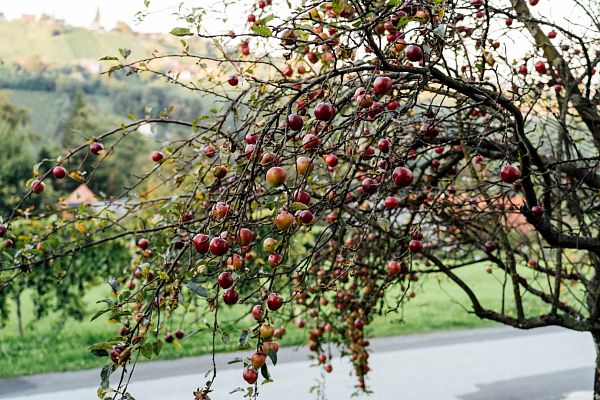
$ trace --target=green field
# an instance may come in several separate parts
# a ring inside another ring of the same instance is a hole
[[[26,293],[22,296],[26,337],[19,337],[15,314],[7,323],[4,329],[0,331],[0,378],[46,372],[73,370],[103,366],[106,360],[91,355],[86,347],[116,334],[118,326],[110,323],[101,317],[93,322],[69,320],[65,323],[59,321],[57,314],[38,321],[32,321],[31,302]],[[415,285],[416,296],[397,312],[378,316],[367,330],[370,337],[464,328],[471,328],[495,325],[489,321],[482,321],[467,311],[469,306],[465,296],[460,289],[446,278],[439,275],[429,275],[420,279]],[[498,272],[486,274],[484,265],[475,265],[464,269],[460,274],[478,291],[482,305],[499,310],[501,306],[501,283],[503,276]],[[165,359],[210,353],[211,335],[202,321],[198,325],[199,332],[181,341],[181,346],[166,345],[159,358]],[[253,325],[249,317],[242,321],[241,327],[232,328],[226,321],[239,317],[248,307],[239,305],[221,314],[221,323],[231,340],[227,345],[220,337],[217,341],[217,351],[236,351],[240,329]],[[108,284],[94,288],[86,297],[88,306],[87,314],[91,316],[98,307],[94,301],[109,294]],[[304,342],[306,334],[291,324],[287,328],[287,333],[282,341],[283,345],[299,344]],[[540,312],[541,306],[537,300],[525,298],[528,312]],[[394,304],[399,293],[389,293],[387,298],[388,304]],[[188,330],[192,315],[188,315],[186,325]],[[510,306],[510,295],[507,301]]]

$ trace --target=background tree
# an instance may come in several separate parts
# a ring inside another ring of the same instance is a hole
[[[471,313],[524,330],[551,325],[592,333],[599,355],[595,379],[595,399],[600,399],[600,274],[598,216],[600,123],[597,67],[600,30],[597,1],[572,1],[573,21],[563,17],[550,19],[537,1],[357,0],[291,4],[262,0],[250,6],[244,33],[206,33],[202,21],[211,9],[181,9],[181,18],[190,25],[173,29],[172,33],[183,38],[182,55],[159,55],[140,61],[117,60],[108,73],[151,74],[215,100],[210,112],[192,121],[177,120],[162,112],[98,135],[63,155],[60,164],[87,152],[96,169],[114,143],[147,125],[188,127],[189,135],[149,154],[155,165],[142,174],[135,174],[138,182],[123,194],[122,214],[110,215],[111,205],[93,215],[74,215],[71,221],[55,221],[45,237],[50,238],[75,221],[95,221],[94,233],[43,252],[21,249],[20,258],[8,257],[1,269],[4,282],[16,282],[21,275],[83,249],[128,236],[136,237],[138,249],[126,274],[110,283],[115,295],[104,312],[123,323],[122,335],[92,347],[93,354],[111,357],[103,372],[100,395],[127,398],[126,382],[110,388],[107,377],[140,353],[148,357],[176,339],[165,320],[179,307],[189,307],[191,295],[205,297],[211,309],[213,343],[220,330],[219,312],[225,307],[245,307],[257,324],[240,335],[241,346],[255,347],[243,364],[248,395],[257,394],[258,369],[269,380],[268,356],[274,365],[278,347],[275,330],[294,320],[307,327],[309,346],[326,371],[330,371],[328,344],[340,345],[353,362],[359,390],[367,390],[368,346],[365,329],[375,314],[395,311],[416,294],[419,279],[432,273],[447,276],[469,296]],[[494,276],[503,295],[501,304],[484,304],[478,288],[462,277],[461,269],[474,268]],[[171,57],[218,71],[186,82],[159,62]],[[213,39],[216,53],[208,57],[189,52],[188,41]],[[209,381],[194,392],[196,399],[207,399],[216,376],[215,364]],[[399,289],[400,295],[391,302],[384,294]],[[533,306],[526,308],[524,298],[534,298]],[[15,210],[7,219],[10,224],[19,213]],[[138,284],[121,287],[126,280]]]

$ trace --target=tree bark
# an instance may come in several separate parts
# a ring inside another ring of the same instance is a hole
[[[593,400],[600,400],[600,331],[596,332],[592,332],[592,334],[594,341],[596,352],[597,357],[596,358],[596,363],[594,379],[594,395]]]
[[[23,325],[21,308],[20,293],[16,293],[16,306],[17,318],[19,333],[21,337],[23,337],[25,333],[24,334],[24,329]]]

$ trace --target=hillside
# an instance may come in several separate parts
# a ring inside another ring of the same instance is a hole
[[[164,53],[176,51],[178,47],[177,39],[168,35],[159,35],[139,34],[124,28],[120,31],[91,30],[86,28],[69,26],[57,20],[48,18],[34,21],[24,19],[10,21],[0,20],[0,59],[5,64],[20,63],[35,67],[34,63],[39,62],[52,66],[80,64],[82,60],[97,60],[104,56],[118,54],[118,48],[127,48],[132,51],[131,58],[142,58],[149,55],[154,50]]]

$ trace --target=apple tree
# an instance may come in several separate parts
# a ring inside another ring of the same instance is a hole
[[[371,0],[296,1],[260,0],[232,5],[225,1],[208,6],[178,9],[180,24],[170,32],[181,38],[182,52],[129,61],[126,50],[118,57],[107,57],[107,73],[150,74],[210,100],[215,107],[190,122],[171,118],[169,109],[150,113],[105,133],[89,132],[90,140],[53,160],[45,160],[21,202],[4,219],[2,234],[11,239],[11,226],[32,216],[18,212],[35,196],[43,196],[44,180],[63,178],[76,154],[88,153],[98,164],[119,145],[119,139],[159,125],[188,132],[147,155],[155,165],[144,171],[120,171],[135,176],[137,181],[98,210],[76,213],[33,238],[47,240],[78,220],[96,223],[97,227],[63,245],[21,248],[18,240],[4,252],[0,269],[4,285],[87,248],[122,238],[133,240],[137,249],[131,260],[110,283],[114,293],[103,312],[122,323],[119,335],[93,348],[95,354],[108,357],[99,396],[128,398],[124,369],[140,355],[151,356],[164,345],[183,339],[193,325],[170,332],[168,321],[178,309],[190,307],[191,299],[200,296],[206,303],[213,343],[220,333],[221,315],[237,311],[254,324],[240,336],[240,344],[249,351],[239,371],[249,395],[257,395],[259,376],[276,378],[277,341],[289,321],[306,330],[309,347],[326,372],[331,372],[329,345],[338,345],[353,363],[358,390],[368,390],[369,344],[365,329],[376,315],[408,307],[419,289],[419,279],[443,275],[465,292],[474,315],[525,330],[551,325],[591,333],[600,355],[600,269],[599,206],[600,94],[596,67],[600,60],[600,3],[595,0],[567,0],[558,5],[547,0]],[[464,268],[495,278],[502,302],[491,305],[482,300],[482,289],[463,277]],[[216,366],[194,392],[195,399],[209,399],[217,374]],[[245,24],[214,21],[244,8]],[[196,43],[210,43],[210,54],[194,52]],[[595,374],[595,399],[600,399],[600,364]],[[112,373],[122,376],[117,385],[108,385]],[[194,73],[179,73],[184,64]]]

